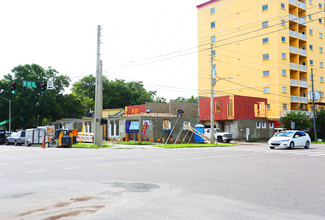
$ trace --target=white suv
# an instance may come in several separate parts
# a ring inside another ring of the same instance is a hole
[[[229,143],[232,139],[232,134],[228,132],[224,132],[218,129],[214,129],[214,138],[219,142],[224,142],[222,141]],[[204,135],[209,138],[210,136],[210,128],[206,128],[205,130],[204,128]]]

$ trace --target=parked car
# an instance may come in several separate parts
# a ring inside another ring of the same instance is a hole
[[[214,137],[218,142],[222,142],[224,141],[228,143],[232,140],[232,135],[231,133],[222,131],[218,129],[214,129]],[[210,137],[210,128],[206,128],[205,130],[204,128],[204,135],[208,137]]]
[[[286,147],[290,149],[292,149],[298,146],[301,146],[306,148],[307,149],[309,148],[311,141],[311,139],[308,134],[302,131],[286,130],[288,131],[281,132],[273,136],[268,142],[268,146],[272,149],[274,149],[276,147]]]
[[[15,146],[19,145],[20,146],[25,143],[25,131],[23,130],[20,131],[12,133],[9,137],[6,138],[6,143],[7,145],[12,144],[16,145]]]

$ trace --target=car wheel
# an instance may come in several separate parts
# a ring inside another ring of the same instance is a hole
[[[294,142],[291,142],[289,147],[290,149],[294,149],[294,145],[295,146]]]
[[[5,143],[7,144],[5,145],[9,145],[9,141],[7,139]]]
[[[309,141],[307,141],[305,145],[305,149],[308,149],[310,145]]]
[[[226,143],[230,143],[230,140],[226,140]]]
[[[275,149],[275,147],[270,147],[270,149]]]
[[[18,144],[16,140],[14,144],[16,146],[18,146]]]

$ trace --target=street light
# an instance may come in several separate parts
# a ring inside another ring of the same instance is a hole
[[[2,98],[9,102],[9,131],[11,131],[11,100],[0,96],[0,98]]]

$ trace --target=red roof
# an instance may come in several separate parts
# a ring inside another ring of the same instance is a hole
[[[199,9],[206,6],[219,1],[221,0],[211,0],[207,2],[199,5],[195,7],[197,7]]]

